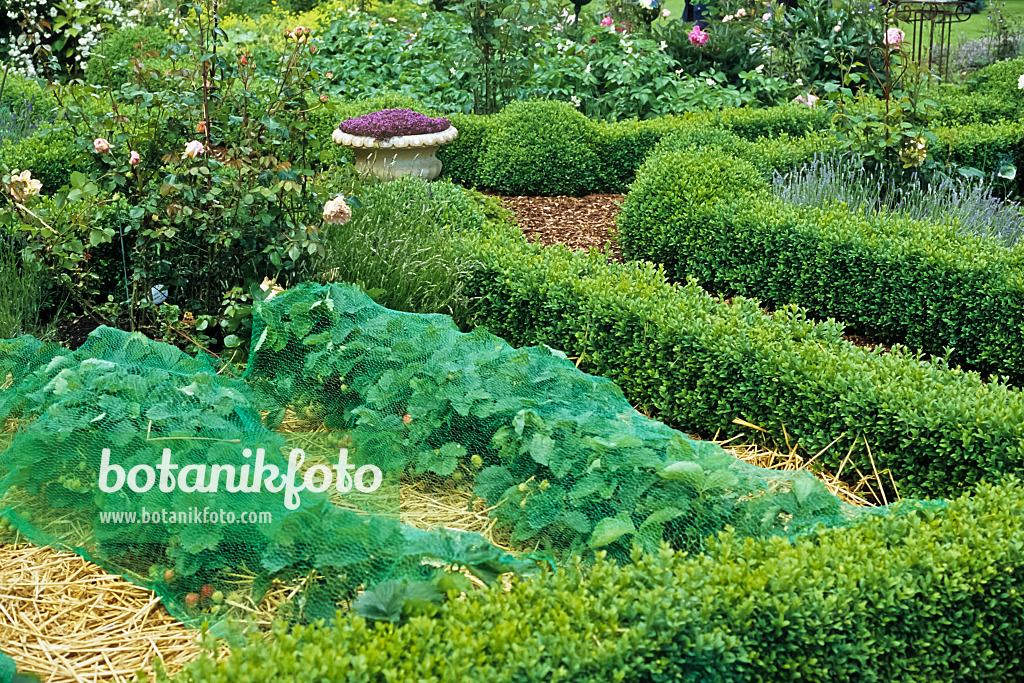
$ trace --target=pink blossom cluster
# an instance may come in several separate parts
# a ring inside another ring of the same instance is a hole
[[[696,23],[688,36],[690,43],[699,47],[703,47],[707,42],[709,38],[709,34],[703,31]]]
[[[813,107],[820,98],[809,92],[804,95],[800,95],[791,100],[795,103],[804,104],[809,107]]]

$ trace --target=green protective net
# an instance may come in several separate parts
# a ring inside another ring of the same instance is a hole
[[[12,683],[14,677],[16,673],[16,666],[14,660],[0,651],[0,683]]]
[[[840,502],[812,474],[764,470],[739,461],[715,444],[696,440],[636,413],[613,382],[582,373],[561,353],[545,347],[518,349],[482,330],[462,334],[447,316],[400,313],[382,308],[355,287],[306,284],[256,303],[250,356],[243,377],[141,335],[101,327],[75,352],[25,337],[0,343],[0,512],[32,543],[68,548],[158,593],[174,616],[194,625],[200,620],[256,621],[329,619],[363,590],[390,580],[425,581],[446,570],[467,571],[487,581],[506,571],[528,572],[541,559],[554,563],[600,549],[625,560],[634,542],[652,551],[664,540],[676,548],[698,551],[708,537],[730,525],[742,534],[795,536],[817,525],[845,525],[865,512]],[[431,505],[441,503],[479,521],[482,534],[432,527]]]

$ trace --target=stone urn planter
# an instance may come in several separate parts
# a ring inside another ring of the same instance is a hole
[[[332,134],[333,142],[352,148],[355,153],[355,169],[360,172],[370,172],[384,181],[406,176],[415,176],[429,181],[438,177],[442,169],[442,162],[434,156],[439,147],[455,139],[459,132],[445,119],[431,119],[410,110],[386,110],[343,122]]]

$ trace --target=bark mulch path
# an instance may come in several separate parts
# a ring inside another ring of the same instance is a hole
[[[497,196],[514,215],[514,219],[529,241],[545,245],[564,244],[574,250],[587,250],[593,247],[603,252],[608,242],[611,248],[609,261],[622,262],[622,255],[615,236],[615,219],[619,212],[624,195],[612,194],[593,194],[582,197]],[[870,349],[880,346],[884,354],[892,350],[888,344],[864,335],[848,332],[843,337],[858,346]],[[724,299],[725,303],[731,303],[731,299]]]
[[[615,221],[623,195],[613,194],[595,194],[582,197],[564,197],[499,196],[505,207],[514,212],[514,219],[530,242],[539,242],[544,245],[563,244],[574,250],[587,250],[593,247],[601,251],[605,250],[606,243],[611,243],[610,260],[621,262],[621,253],[614,237]]]

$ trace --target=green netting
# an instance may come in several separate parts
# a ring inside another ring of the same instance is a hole
[[[11,683],[16,673],[16,666],[14,660],[0,651],[0,683]]]
[[[546,347],[516,349],[485,331],[460,333],[449,317],[390,312],[350,286],[305,284],[255,305],[252,350],[242,378],[145,336],[101,327],[74,353],[24,337],[0,345],[0,406],[10,444],[0,455],[0,509],[31,542],[68,548],[157,592],[174,615],[189,624],[205,619],[306,621],[331,617],[363,590],[391,579],[420,580],[452,567],[488,578],[505,571],[526,571],[540,558],[556,562],[602,549],[624,560],[634,542],[652,551],[664,540],[676,548],[698,551],[708,537],[730,525],[743,534],[795,536],[818,524],[843,525],[865,513],[838,500],[811,474],[765,470],[743,463],[712,443],[698,441],[636,413],[613,383],[581,372],[561,353]],[[490,516],[492,543],[479,534],[406,525],[408,493],[465,501],[468,514]],[[261,459],[308,490],[271,489],[285,479],[255,475]]]

